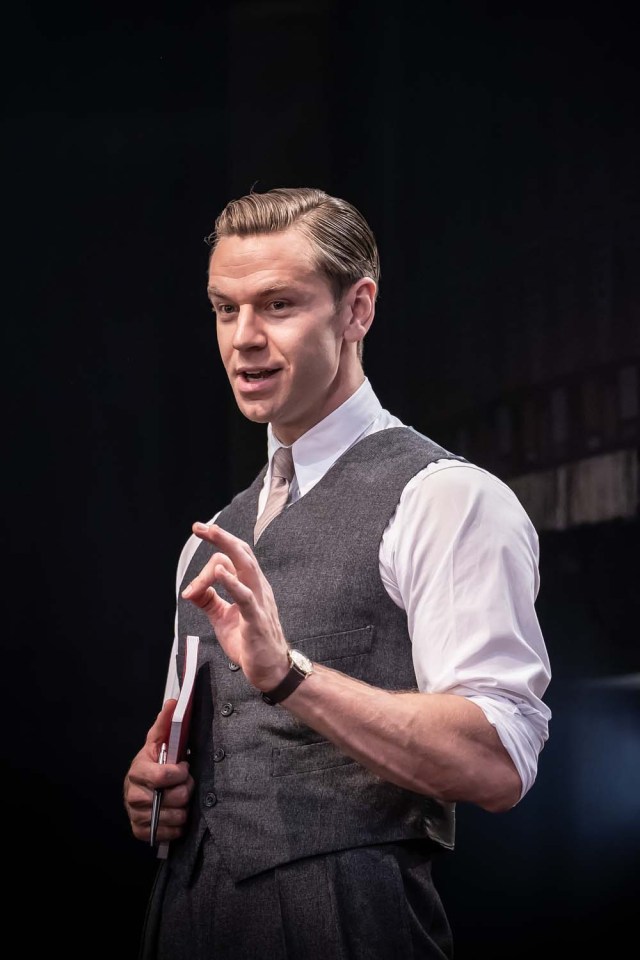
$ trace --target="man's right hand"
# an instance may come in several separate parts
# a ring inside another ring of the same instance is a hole
[[[151,813],[154,789],[163,790],[157,836],[158,843],[178,839],[184,832],[188,814],[187,808],[194,788],[194,782],[189,772],[188,762],[183,761],[178,764],[159,764],[158,760],[162,743],[168,740],[171,721],[176,704],[176,699],[168,699],[148,732],[144,746],[134,758],[124,780],[124,805],[135,837],[148,843],[150,838]]]

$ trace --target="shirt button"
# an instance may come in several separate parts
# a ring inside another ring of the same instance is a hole
[[[233,661],[229,660],[228,662],[228,666],[229,670],[234,671],[236,671],[240,669],[240,668],[239,664],[238,664]]]
[[[210,808],[216,805],[217,801],[217,795],[213,792],[209,792],[205,795],[204,802],[206,807]]]
[[[224,702],[221,707],[221,712],[222,716],[226,717],[232,714],[234,709],[233,704],[229,702]]]
[[[225,752],[223,748],[219,748],[214,751],[213,758],[215,762],[221,761],[225,756]]]

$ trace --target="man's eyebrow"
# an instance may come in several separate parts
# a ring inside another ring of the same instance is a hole
[[[296,285],[289,282],[284,281],[281,283],[275,283],[256,292],[256,297],[263,297],[281,293],[287,291],[293,291]],[[233,300],[233,298],[228,296],[225,292],[214,286],[207,286],[207,292],[210,297],[216,297],[222,299],[228,299]]]

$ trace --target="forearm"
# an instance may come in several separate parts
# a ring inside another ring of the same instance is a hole
[[[459,695],[387,691],[373,687],[318,664],[312,673],[274,709],[286,709],[380,777],[408,789],[446,801],[467,801],[492,811],[507,810],[519,800],[523,785],[508,753],[480,707]],[[287,673],[287,643],[281,626],[273,592],[248,545],[219,527],[194,524],[194,532],[226,552],[213,554],[182,595],[206,613],[227,656],[242,668],[249,683],[261,691],[274,691]],[[212,584],[221,584],[232,598],[233,604],[219,596]]]
[[[316,664],[314,671],[277,709],[287,709],[300,720],[334,743],[343,751],[382,778],[405,788],[446,801],[470,802],[495,812],[511,808],[520,798],[521,783],[512,761],[480,707],[463,697],[449,694],[425,694],[417,692],[391,692],[370,686],[339,672]]]

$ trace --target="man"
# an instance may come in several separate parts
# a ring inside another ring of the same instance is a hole
[[[125,804],[135,836],[148,842],[153,789],[164,788],[157,838],[171,843],[150,907],[144,954],[166,960],[213,957],[223,960],[251,958],[440,958],[452,956],[451,931],[430,874],[433,857],[454,845],[454,803],[469,802],[493,812],[510,810],[531,788],[548,730],[549,710],[541,700],[550,679],[548,659],[534,608],[538,585],[536,533],[513,493],[499,479],[436,445],[383,410],[362,370],[362,342],[373,321],[379,269],[375,238],[354,206],[310,188],[252,193],[226,206],[215,223],[208,282],[222,360],[240,409],[250,420],[267,424],[268,464],[252,484],[208,524],[196,523],[179,561],[175,641],[164,706],[125,778]],[[157,753],[167,734],[187,633],[202,638],[189,763],[159,766]]]

